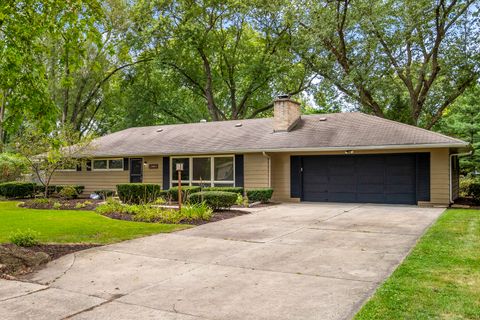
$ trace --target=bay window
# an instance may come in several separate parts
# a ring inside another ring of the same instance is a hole
[[[178,173],[176,170],[177,163],[183,163],[183,170],[181,177],[182,181],[182,185],[197,186],[207,187],[214,186],[222,186],[226,187],[235,185],[234,176],[234,156],[197,156],[193,157],[171,157],[171,186],[178,186]]]

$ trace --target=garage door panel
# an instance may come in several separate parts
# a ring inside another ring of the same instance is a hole
[[[417,154],[397,154],[395,155],[357,155],[335,156],[309,156],[303,157],[303,172],[302,199],[309,201],[354,202],[395,203],[416,203],[417,166]],[[429,172],[423,175],[429,177]]]

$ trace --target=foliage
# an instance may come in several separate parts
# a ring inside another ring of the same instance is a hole
[[[35,183],[23,182],[7,182],[3,183],[0,183],[0,196],[8,198],[28,198],[32,197],[36,194],[37,186]]]
[[[222,209],[228,209],[236,203],[238,194],[237,193],[221,191],[201,191],[203,192],[192,193],[188,198],[189,203],[194,204],[199,204],[204,203],[215,211]]]
[[[193,193],[199,192],[201,191],[201,187],[197,186],[182,186],[182,200],[185,201],[187,200],[189,195]],[[178,201],[178,187],[171,187],[168,191],[168,196],[174,201]]]
[[[202,191],[221,191],[237,193],[242,196],[244,192],[244,188],[242,187],[205,187],[207,188],[203,188]]]
[[[47,198],[51,180],[54,174],[59,170],[63,168],[76,167],[82,164],[84,158],[88,158],[92,149],[90,145],[93,136],[86,136],[80,137],[77,132],[68,126],[63,126],[52,132],[45,132],[37,128],[32,128],[25,130],[17,140],[16,145],[17,150],[27,161],[30,170],[44,187],[44,194]]]
[[[0,153],[0,182],[6,182],[18,180],[23,172],[25,172],[27,168],[27,164],[25,160],[20,156],[15,154],[7,153]]]
[[[269,188],[261,188],[257,189],[250,189],[246,191],[246,193],[247,197],[250,202],[257,202],[268,203],[271,198],[273,194],[273,189]]]
[[[293,48],[319,78],[318,85],[320,90],[341,98],[344,106],[350,105],[381,117],[387,117],[430,128],[441,118],[445,109],[450,105],[470,86],[474,84],[479,74],[480,37],[478,32],[479,18],[479,7],[471,0],[449,1],[399,1],[395,0],[381,1],[344,1],[340,0],[326,1],[304,0],[297,8],[295,22],[298,27],[294,39]]]
[[[88,204],[85,202],[78,202],[77,204],[76,202],[75,209],[80,209],[85,208]]]
[[[50,203],[51,200],[47,198],[36,198],[32,200],[32,203],[37,204],[46,204]]]
[[[480,85],[477,84],[470,89],[444,112],[444,118],[438,124],[435,129],[447,135],[459,138],[470,143],[473,149],[473,155],[465,156],[460,157],[460,166],[463,174],[474,173],[480,173]]]
[[[103,190],[98,190],[94,191],[94,193],[99,195],[104,200],[115,195],[116,191],[115,190],[101,189]]]
[[[208,221],[212,218],[213,212],[213,210],[204,202],[200,203],[188,204],[184,206],[183,205],[181,212],[183,219],[182,221],[194,221],[201,220]]]
[[[384,319],[474,319],[480,318],[478,279],[480,279],[480,251],[478,247],[480,240],[480,215],[478,210],[451,209],[446,211],[418,242],[402,263],[384,283],[377,289],[375,293],[354,318],[355,320]]]
[[[59,202],[54,202],[52,206],[53,209],[58,210],[62,207],[62,204]]]
[[[19,229],[24,230],[28,228],[34,229],[40,233],[39,240],[46,243],[100,243],[98,244],[110,243],[159,233],[177,231],[185,228],[187,226],[158,224],[150,224],[138,222],[123,221],[107,218],[92,211],[84,210],[54,210],[46,209],[39,212],[39,210],[23,208],[17,206],[18,202],[0,202],[0,243],[8,242],[9,234]]]
[[[479,202],[480,204],[480,177],[476,177],[469,175],[467,176],[461,176],[460,179],[460,196],[465,197],[471,197],[473,198],[475,202]]]
[[[129,183],[131,184],[121,184],[117,185],[117,193],[121,201],[125,203],[134,203],[132,204],[148,203],[153,201],[158,198],[161,190],[161,186],[157,184]]]
[[[59,192],[59,196],[66,199],[73,199],[78,197],[79,193],[78,194],[78,189],[71,185],[65,185],[67,186],[63,186]]]
[[[10,239],[9,237],[10,242],[18,246],[25,247],[31,247],[39,244],[40,243],[38,239],[39,235],[39,233],[30,229],[26,229],[25,231],[18,230],[10,235]]]

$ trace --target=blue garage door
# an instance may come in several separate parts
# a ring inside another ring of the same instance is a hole
[[[298,183],[300,187],[292,185],[292,190],[300,193],[300,198],[304,201],[339,202],[380,203],[405,204],[415,204],[421,200],[429,201],[429,154],[392,154],[388,155],[356,155],[334,156],[314,156],[292,157],[292,184]],[[298,179],[295,178],[295,170],[299,171]]]

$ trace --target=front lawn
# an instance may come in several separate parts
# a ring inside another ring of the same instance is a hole
[[[30,229],[39,232],[39,241],[49,243],[93,243],[106,244],[158,233],[171,232],[189,227],[185,225],[165,224],[134,222],[115,220],[105,217],[91,211],[57,210],[40,210],[21,208],[18,207],[18,202],[1,201],[0,204],[0,243],[4,243],[9,242],[9,236],[13,231]]]
[[[365,319],[480,319],[480,210],[468,210],[450,209],[445,212],[426,234],[422,238],[412,252],[393,274],[377,291],[356,316],[356,320]]]

